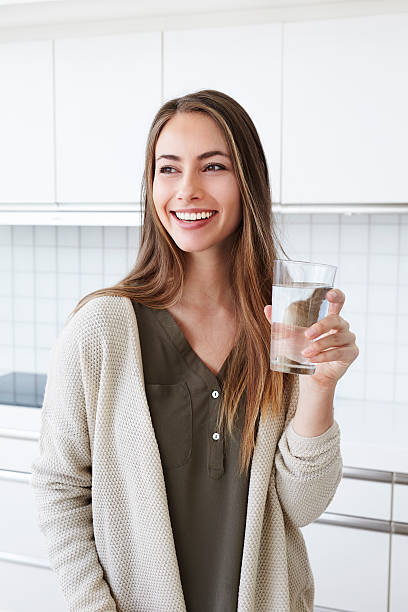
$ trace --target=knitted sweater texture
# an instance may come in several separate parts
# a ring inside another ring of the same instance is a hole
[[[35,495],[38,524],[47,541],[50,564],[56,575],[70,612],[186,612],[170,519],[160,455],[145,394],[142,359],[136,318],[130,298],[102,295],[85,304],[65,326],[52,347],[41,418],[39,453],[32,464],[31,486]],[[334,495],[342,475],[339,426],[336,422],[320,436],[308,438],[296,434],[291,424],[297,405],[299,385],[298,374],[292,394],[284,393],[285,412],[277,419],[269,416],[260,420],[250,474],[246,525],[240,579],[237,612],[313,612],[314,582],[302,533],[299,528],[312,522],[324,512]]]

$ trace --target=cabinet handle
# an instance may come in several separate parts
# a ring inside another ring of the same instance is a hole
[[[0,481],[3,480],[21,482],[28,484],[30,484],[31,480],[31,472],[25,472],[8,470],[0,469]]]
[[[0,437],[5,438],[12,438],[16,439],[29,440],[38,441],[41,433],[34,431],[25,430],[6,428],[0,428]]]
[[[348,610],[330,608],[319,606],[315,606],[314,608],[314,612],[354,612],[352,611]]]
[[[394,472],[394,484],[397,484],[408,485],[408,474],[396,472],[395,474]]]
[[[345,478],[356,479],[368,481],[373,481],[390,483],[408,485],[408,473],[395,472],[362,468],[357,468],[349,466],[343,466],[342,476]]]
[[[322,516],[315,520],[314,523],[326,524],[350,528],[386,533],[402,535],[408,536],[408,523],[375,519],[334,513],[326,512],[322,514]]]
[[[348,466],[344,466],[342,474],[344,478],[356,479],[370,481],[382,482],[393,483],[393,472],[388,471],[367,469],[361,468],[357,468]]]
[[[391,530],[393,534],[404,535],[408,536],[408,523],[399,522],[395,521],[391,521]]]
[[[46,559],[37,558],[24,555],[19,555],[2,551],[0,551],[0,561],[4,561],[13,563],[21,565],[28,565],[40,568],[46,569],[50,569],[51,567],[49,563]]]
[[[314,522],[318,523],[327,524],[372,531],[390,533],[390,521],[360,517],[356,516],[326,512]]]

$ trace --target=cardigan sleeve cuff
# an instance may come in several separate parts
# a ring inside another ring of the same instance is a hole
[[[291,454],[297,457],[314,457],[332,448],[339,443],[340,437],[340,429],[338,423],[334,420],[333,424],[324,432],[318,436],[310,437],[304,437],[295,432],[293,428],[293,418],[289,423],[286,432],[287,443]]]

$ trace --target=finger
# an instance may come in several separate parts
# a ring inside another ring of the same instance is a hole
[[[328,335],[318,340],[311,342],[301,354],[313,355],[318,353],[323,350],[329,349],[336,346],[349,346],[354,344],[356,339],[356,335],[349,331],[338,331],[333,334]]]
[[[340,361],[344,363],[351,363],[355,358],[355,352],[353,347],[348,346],[346,347],[341,347],[334,349],[330,349],[320,353],[312,357],[305,357],[315,363],[319,363],[336,361]]]
[[[345,294],[340,290],[336,288],[331,290],[327,292],[326,297],[329,303],[328,315],[333,314],[338,314],[341,310],[345,302]],[[332,294],[333,291],[336,294]]]
[[[309,338],[316,337],[331,330],[332,329],[336,329],[340,330],[344,329],[349,330],[349,323],[337,314],[330,314],[325,317],[319,321],[315,323],[305,331],[305,335]]]
[[[266,317],[269,322],[270,324],[271,322],[271,317],[272,309],[272,305],[266,305],[264,308],[264,312]]]

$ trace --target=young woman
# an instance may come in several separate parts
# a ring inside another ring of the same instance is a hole
[[[40,452],[31,469],[40,527],[47,539],[50,562],[72,612],[312,612],[315,586],[300,528],[319,517],[331,501],[342,475],[339,426],[332,416],[335,385],[358,354],[355,337],[340,314],[345,294],[328,292],[329,314],[311,329],[316,336],[327,334],[314,343],[316,370],[312,377],[269,371],[272,260],[280,256],[272,213],[267,164],[257,131],[245,110],[232,98],[216,90],[204,90],[166,102],[155,116],[148,137],[142,197],[145,207],[141,244],[135,268],[117,285],[96,291],[80,300],[53,347],[42,412]]]

